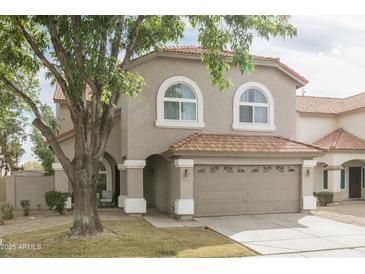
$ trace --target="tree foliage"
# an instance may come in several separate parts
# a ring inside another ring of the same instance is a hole
[[[44,170],[42,164],[37,161],[29,161],[23,164],[23,166],[24,170],[29,171],[34,171],[34,170],[38,171],[42,171]]]
[[[128,68],[133,59],[171,43],[175,43],[183,37],[187,22],[198,31],[198,43],[208,50],[201,56],[209,71],[212,84],[223,90],[231,85],[227,73],[231,65],[238,66],[242,73],[251,71],[255,68],[249,51],[254,35],[264,38],[294,36],[296,32],[295,28],[288,22],[289,16],[140,16],[0,16],[0,81],[6,89],[28,104],[35,116],[33,124],[47,140],[70,180],[75,196],[75,214],[72,234],[92,234],[103,230],[96,209],[95,189],[98,176],[98,171],[113,124],[113,118],[121,96],[135,97],[144,89],[144,80],[138,73],[132,72]],[[62,89],[75,131],[75,151],[73,160],[68,158],[59,144],[52,129],[47,124],[37,101],[33,99],[27,87],[27,80],[38,73],[43,66],[47,71],[47,76]],[[234,54],[231,60],[224,57],[221,52],[231,48]]]
[[[0,176],[2,170],[4,175],[5,175],[12,171],[17,165],[20,156],[25,152],[22,146],[22,142],[25,138],[25,134],[24,129],[26,118],[23,113],[22,107],[18,103],[15,97],[12,93],[3,91],[0,97]],[[0,83],[0,89],[2,88]]]

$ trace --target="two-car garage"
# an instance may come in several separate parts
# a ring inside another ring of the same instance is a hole
[[[195,217],[273,213],[290,213],[315,208],[317,202],[313,196],[313,181],[312,170],[315,164],[313,158],[324,153],[321,148],[286,138],[276,136],[256,135],[196,133],[170,146],[169,152],[172,156],[191,160],[190,172],[184,167],[178,181],[182,177],[178,195],[185,203],[187,198],[191,199],[189,208]],[[184,183],[191,171],[191,183]]]
[[[198,165],[194,167],[194,194],[195,216],[210,216],[231,215],[265,213],[277,213],[298,212],[300,207],[300,166],[296,165],[260,165],[256,166],[230,165]]]

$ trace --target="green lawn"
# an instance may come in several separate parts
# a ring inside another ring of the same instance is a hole
[[[198,257],[202,258],[207,257],[230,257],[251,256],[256,254],[231,240],[212,231],[202,228],[185,228],[163,229],[155,228],[143,219],[131,217],[116,221],[103,221],[105,228],[116,233],[107,233],[85,239],[73,239],[65,240],[60,238],[69,229],[69,225],[64,225],[51,228],[26,233],[16,234],[8,236],[3,239],[6,243],[17,244],[41,244],[41,250],[33,251],[24,250],[0,251],[0,257],[93,257],[104,257],[108,258],[117,257],[152,257],[156,258],[165,257],[185,257],[194,258]]]

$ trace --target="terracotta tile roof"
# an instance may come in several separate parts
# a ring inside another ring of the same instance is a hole
[[[194,133],[194,134],[170,146],[169,150],[176,152],[190,151],[201,152],[252,152],[275,153],[314,153],[323,152],[324,150],[316,146],[303,143],[281,137],[273,136],[251,135],[220,134],[204,134]]]
[[[61,100],[65,100],[62,90],[58,84],[56,86],[55,92],[53,98],[53,99],[55,102]]]
[[[254,62],[255,61],[264,61],[276,63],[280,67],[291,75],[297,78],[304,83],[303,84],[303,85],[307,84],[309,81],[301,75],[289,67],[285,64],[281,62],[280,63],[280,58],[269,57],[253,55]],[[195,46],[171,46],[160,49],[160,51],[165,52],[169,52],[185,54],[196,55],[200,55],[207,52],[207,49],[201,47]],[[231,51],[226,50],[221,53],[225,57],[231,57],[233,56],[233,52]]]
[[[196,46],[166,46],[168,47],[161,48],[160,51],[165,52],[170,52],[188,54],[196,55],[200,55],[208,52],[208,50],[204,48]],[[253,58],[258,61],[270,61],[277,62],[281,60],[279,58],[260,56],[254,55]],[[221,55],[225,57],[231,57],[233,56],[233,52],[228,50],[223,50],[225,51],[222,51]]]
[[[307,113],[332,114],[336,115],[347,112],[353,110],[365,107],[365,91],[356,95],[344,98],[325,97],[305,96],[296,96],[297,110],[298,112]]]
[[[365,149],[365,140],[362,139],[348,132],[341,128],[339,128],[314,143],[314,145],[327,149],[357,149],[355,150],[361,149]]]
[[[308,80],[285,64],[280,62],[280,58],[268,57],[253,55],[254,61],[273,62],[271,63],[275,64],[290,75],[300,81],[302,86],[308,83]],[[200,55],[208,51],[206,49],[201,47],[195,46],[168,46],[158,50],[157,52],[175,53],[187,55]],[[65,100],[61,89],[57,85],[54,97],[54,101],[60,101]],[[234,52],[226,50],[221,53],[225,57],[232,57]],[[143,58],[143,56],[135,58],[135,60]],[[148,55],[150,54],[145,54]]]

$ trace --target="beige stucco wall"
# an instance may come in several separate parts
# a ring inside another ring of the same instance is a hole
[[[365,139],[365,130],[364,126],[365,116],[365,111],[359,111],[357,112],[355,111],[353,112],[340,115],[338,119],[339,121],[339,127],[340,127],[353,134],[361,138]]]
[[[323,190],[323,164],[321,163],[319,163],[314,167],[313,172],[313,177],[314,187],[313,191],[316,192],[324,191]]]
[[[121,118],[116,119],[112,134],[108,143],[107,150],[119,163],[124,156],[130,159],[144,159],[153,154],[157,154],[166,151],[170,145],[196,132],[217,133],[256,134],[274,135],[292,138],[296,138],[296,118],[295,93],[297,83],[291,78],[277,69],[272,67],[257,65],[254,72],[242,75],[237,67],[232,67],[228,76],[232,81],[233,87],[222,92],[211,85],[209,73],[205,65],[199,60],[158,57],[130,68],[143,76],[147,85],[141,95],[133,99],[122,96],[118,104],[122,107]],[[176,129],[155,127],[156,113],[156,98],[158,90],[163,81],[173,76],[185,76],[194,81],[199,87],[203,96],[204,110],[203,114],[205,125],[205,129]],[[276,131],[270,132],[236,131],[232,129],[233,117],[233,97],[238,87],[247,82],[259,82],[268,88],[274,98],[275,120]],[[63,130],[72,126],[67,107],[62,104],[57,104],[57,116]],[[62,145],[69,157],[73,157],[73,140],[62,141]]]
[[[11,176],[6,176],[6,184],[7,202],[11,204],[16,209],[22,209],[20,204],[21,200],[29,200],[31,209],[38,209],[38,203],[42,209],[47,208],[45,201],[45,194],[47,191],[54,190],[54,176],[46,176],[34,174],[35,175],[21,174],[15,174]]]
[[[296,129],[297,139],[303,142],[309,143],[313,143],[328,134],[337,129],[339,126],[338,120],[336,116],[330,116],[312,115],[296,113],[296,119],[297,117],[296,125]]]
[[[212,87],[205,65],[198,60],[175,59],[159,57],[132,69],[143,75],[147,87],[138,98],[128,100],[127,109],[122,110],[122,116],[128,111],[127,123],[128,130],[126,134],[128,143],[121,154],[129,159],[144,159],[153,154],[160,153],[167,150],[168,146],[196,132],[251,134],[270,134],[292,138],[295,138],[296,109],[295,100],[296,83],[290,78],[275,68],[258,66],[253,73],[242,75],[237,68],[233,67],[229,75],[233,83],[233,88],[220,92],[216,87]],[[195,129],[168,129],[155,127],[156,113],[156,96],[161,83],[172,76],[184,76],[193,80],[199,87],[203,95],[205,128],[201,130]],[[232,130],[233,116],[233,96],[238,87],[249,81],[259,82],[267,87],[273,96],[275,108],[275,122],[276,130],[272,132],[258,132],[236,131]],[[120,101],[126,101],[125,97]]]
[[[69,180],[66,174],[63,170],[56,170],[55,173],[55,190],[63,192],[72,192],[71,183],[70,185]]]
[[[169,211],[174,212],[175,208],[175,200],[180,198],[180,168],[175,167],[174,161],[170,161],[169,164],[169,192],[168,207]]]
[[[169,205],[168,202],[169,189],[170,185],[169,178],[169,165],[168,161],[160,156],[156,155],[147,159],[147,163],[144,169],[144,185],[143,189],[144,193],[144,196],[147,201],[147,205],[152,206],[163,212],[168,212]]]
[[[62,103],[56,103],[56,116],[59,127],[60,132],[63,132],[73,128],[73,125],[71,120],[69,111],[67,105]]]

